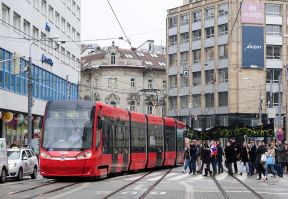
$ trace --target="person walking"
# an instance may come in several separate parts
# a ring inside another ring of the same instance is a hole
[[[218,174],[219,174],[224,172],[223,167],[223,148],[221,144],[221,141],[217,141],[217,158]]]
[[[197,150],[197,154],[196,167],[196,169],[197,167],[196,172],[199,173],[203,174],[202,173],[203,167],[202,166],[201,155],[201,144],[199,140],[196,141]],[[201,171],[201,172],[199,171],[201,170]],[[201,168],[202,167],[202,168],[202,169]]]
[[[235,140],[232,140],[233,153],[234,161],[233,160],[234,168],[234,173],[237,174],[238,172],[237,161],[241,160],[240,159],[240,150],[237,145]]]
[[[211,141],[210,143],[210,147],[211,153],[210,162],[212,165],[213,171],[213,175],[216,175],[217,171],[217,152],[218,154],[216,143],[215,141]]]
[[[266,153],[266,159],[265,172],[265,176],[268,177],[268,173],[270,169],[271,171],[273,176],[277,181],[278,179],[277,174],[274,168],[275,160],[275,146],[273,142],[272,142],[269,147],[267,152]]]
[[[191,172],[191,163],[190,165],[191,158],[190,151],[189,147],[187,147],[185,148],[184,157],[184,167],[182,173],[185,173],[187,169],[188,166],[189,168],[190,171],[188,172]]]
[[[194,140],[192,142],[191,140],[190,149],[190,153],[191,161],[190,159],[191,169],[189,174],[193,173],[194,176],[196,172],[196,166],[197,154],[197,150],[198,150]]]
[[[244,142],[240,150],[240,159],[241,163],[240,161],[241,169],[240,167],[241,171],[239,174],[240,175],[242,175],[244,168],[245,167],[247,174],[248,172],[248,167],[247,169],[249,159],[248,158],[248,150],[246,144],[246,142]]]
[[[278,141],[277,146],[275,150],[276,150],[276,156],[277,170],[278,176],[282,178],[283,177],[285,162],[286,162],[285,147],[282,142],[283,141]]]
[[[247,175],[252,176],[255,174],[255,165],[256,159],[257,153],[256,155],[257,148],[255,143],[253,142],[255,141],[251,141],[250,144],[250,146],[248,148],[248,153],[249,163],[248,161],[249,169],[249,174]]]
[[[208,171],[210,176],[211,176],[212,172],[210,169],[210,163],[211,153],[210,148],[207,143],[202,144],[204,145],[203,152],[203,158],[202,160],[205,171],[204,176],[207,176],[208,175]]]
[[[232,166],[233,161],[234,163],[234,148],[231,144],[229,140],[227,143],[227,145],[224,150],[225,162],[225,166],[226,166],[228,170],[228,174],[231,175],[233,175]]]
[[[266,180],[265,171],[263,163],[263,159],[261,162],[261,156],[267,152],[267,149],[266,149],[264,140],[263,139],[260,143],[260,146],[257,148],[256,155],[257,153],[256,158],[256,162],[258,169],[258,175],[259,175],[257,179],[255,180],[259,180],[262,179],[262,173],[264,176],[264,180]]]

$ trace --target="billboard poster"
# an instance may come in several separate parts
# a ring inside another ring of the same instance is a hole
[[[245,68],[264,68],[264,31],[263,27],[249,26],[242,26],[242,67]]]
[[[254,2],[244,1],[241,8],[241,21],[242,23],[257,24],[264,24],[264,17],[265,7],[264,2]]]

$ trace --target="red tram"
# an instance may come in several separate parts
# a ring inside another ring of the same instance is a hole
[[[165,166],[173,166],[183,162],[185,124],[172,118],[155,116],[132,112],[98,102],[94,102],[77,100],[78,101],[51,101],[47,103],[43,124],[43,136],[40,155],[40,174],[44,177],[49,178],[53,178],[65,176],[86,177],[105,177],[109,174]]]

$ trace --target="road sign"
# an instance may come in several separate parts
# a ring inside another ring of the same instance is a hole
[[[279,132],[276,136],[276,139],[279,141],[283,141],[284,139],[284,134],[280,133]]]

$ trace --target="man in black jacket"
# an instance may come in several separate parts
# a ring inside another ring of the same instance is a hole
[[[258,169],[258,173],[259,177],[255,180],[259,180],[262,179],[262,172],[264,176],[264,180],[268,179],[267,178],[265,175],[265,170],[263,165],[261,161],[261,156],[263,153],[264,155],[266,151],[267,153],[267,147],[266,149],[264,140],[262,140],[259,147],[257,148],[256,153],[257,154],[256,157],[256,162]]]
[[[248,146],[248,151],[249,163],[248,161],[249,169],[249,174],[247,175],[251,176],[254,175],[255,170],[255,166],[256,156],[257,155],[256,152],[257,148],[254,142],[255,141],[251,141],[249,145]]]
[[[191,142],[190,149],[191,163],[190,161],[191,166],[191,170],[189,174],[193,172],[193,175],[195,175],[196,169],[197,151],[198,149],[196,145],[194,140],[192,141]]]
[[[228,140],[226,148],[224,150],[225,160],[225,164],[228,170],[228,174],[231,175],[233,175],[232,166],[233,161],[234,163],[234,148]]]

